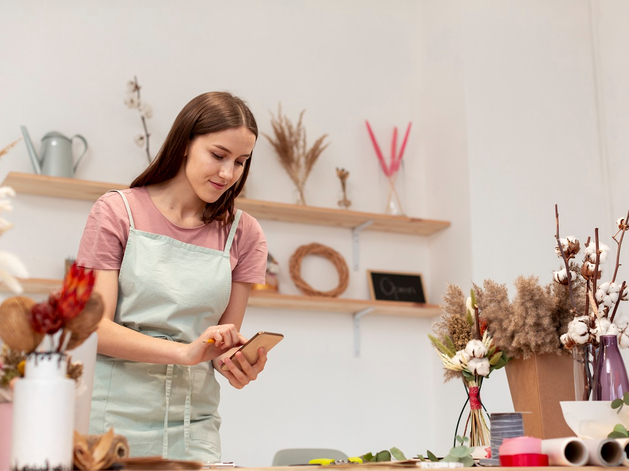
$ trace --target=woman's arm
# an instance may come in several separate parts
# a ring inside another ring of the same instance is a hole
[[[194,365],[215,358],[229,348],[240,343],[240,338],[236,326],[229,323],[219,326],[211,326],[192,343],[186,344],[150,337],[115,323],[114,318],[118,294],[118,270],[96,270],[96,279],[94,290],[101,294],[104,304],[104,314],[97,330],[98,336],[98,353],[127,360],[139,362],[162,364]],[[215,344],[208,344],[204,341],[211,338],[215,340]]]
[[[236,353],[236,360],[240,363],[242,370],[235,365],[228,359],[225,360],[228,370],[222,370],[218,359],[214,359],[213,362],[215,369],[228,379],[231,385],[240,390],[250,382],[256,379],[258,375],[264,368],[267,358],[264,347],[258,350],[259,357],[256,363],[252,365],[248,362],[242,353]],[[219,322],[221,326],[225,323],[234,324],[240,331],[251,288],[251,283],[233,282],[232,287],[229,304]]]

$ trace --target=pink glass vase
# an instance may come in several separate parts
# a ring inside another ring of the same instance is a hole
[[[594,369],[594,373],[592,395],[592,400],[610,401],[615,399],[622,398],[624,393],[629,392],[629,381],[625,365],[617,344],[617,337],[614,335],[602,335],[599,341],[600,345],[598,351]]]

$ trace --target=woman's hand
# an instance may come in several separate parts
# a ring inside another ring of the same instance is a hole
[[[266,351],[262,346],[258,350],[258,359],[255,364],[250,364],[242,352],[237,352],[233,361],[227,358],[223,361],[227,369],[221,369],[222,362],[217,360],[213,362],[215,369],[228,379],[230,384],[237,389],[241,389],[252,381],[256,380],[259,373],[264,369],[267,359]],[[241,366],[242,370],[235,364],[236,362]]]
[[[189,344],[181,344],[181,359],[179,364],[186,365],[195,365],[199,363],[212,360],[231,348],[240,345],[246,341],[240,334],[234,324],[221,324],[220,325],[212,326],[205,330],[196,340]]]

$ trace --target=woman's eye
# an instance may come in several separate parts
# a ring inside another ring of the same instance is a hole
[[[217,159],[218,160],[223,160],[224,158],[224,157],[213,152],[212,153],[213,157]]]
[[[236,164],[240,166],[244,166],[244,163],[246,162],[242,161],[236,161]]]

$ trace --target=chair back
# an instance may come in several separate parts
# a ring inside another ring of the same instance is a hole
[[[344,453],[338,450],[322,448],[292,448],[279,450],[275,455],[273,461],[272,466],[284,466],[308,464],[309,461],[313,459],[324,459],[347,460],[348,456]]]

